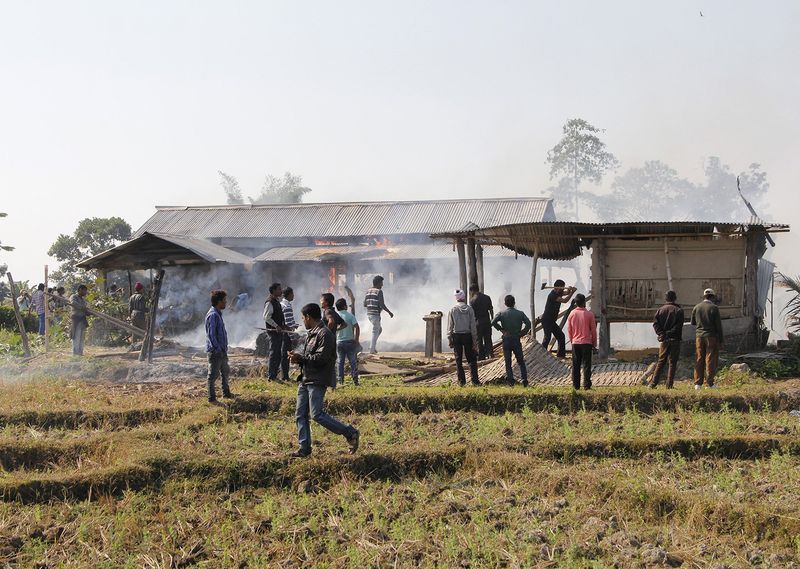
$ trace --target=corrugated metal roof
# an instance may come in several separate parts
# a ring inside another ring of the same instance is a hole
[[[438,233],[457,230],[469,223],[482,227],[531,222],[555,221],[551,199],[537,197],[532,198],[498,198],[474,200],[449,200],[296,204],[191,207],[158,207],[156,212],[134,235],[138,236],[146,232],[188,236],[206,239],[233,238],[295,238],[373,236]]]
[[[242,254],[205,240],[173,235],[152,233],[144,233],[131,240],[81,262],[77,266],[81,268],[92,269],[98,268],[107,270],[133,268],[146,268],[164,265],[208,263],[218,263],[247,264],[252,263],[252,259]]]
[[[670,236],[674,237],[711,236],[715,234],[733,234],[754,229],[760,229],[770,233],[789,231],[789,225],[768,223],[755,217],[745,222],[673,221],[645,221],[618,223],[549,222],[512,224],[476,229],[464,229],[432,235],[432,237],[441,239],[471,236],[490,242],[496,243],[522,254],[532,256],[536,249],[542,259],[567,260],[581,255],[581,247],[589,245],[594,238],[638,238]]]
[[[278,247],[270,249],[253,260],[263,262],[308,261],[322,262],[327,261],[334,261],[341,258],[350,260],[357,259],[368,261],[389,260],[436,259],[457,258],[457,254],[449,244],[435,243],[433,244],[413,244],[383,247],[369,246],[319,246],[297,247]],[[484,258],[515,256],[514,252],[500,247],[490,246],[484,248]]]

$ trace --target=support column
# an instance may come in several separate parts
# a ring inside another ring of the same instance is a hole
[[[596,257],[598,276],[598,293],[597,298],[599,305],[598,356],[598,360],[602,362],[607,360],[610,353],[610,323],[607,317],[607,294],[606,271],[606,246],[604,238],[596,240],[597,253]]]
[[[468,287],[478,283],[477,270],[476,245],[474,238],[468,238],[467,241],[468,274]],[[468,292],[467,288],[464,292]]]
[[[534,251],[531,268],[530,293],[530,319],[533,324],[536,318],[535,297],[537,286],[536,276],[539,257],[538,246]],[[534,341],[536,340],[536,329],[535,325],[532,325],[530,334]]]
[[[460,289],[466,292],[468,288],[467,279],[466,258],[465,247],[463,239],[457,237],[456,242],[456,247],[458,255],[460,285]]]
[[[13,307],[18,327],[20,333],[24,356],[26,357],[31,357],[31,354],[23,317],[21,313],[17,299],[17,293],[15,284],[11,272],[6,273],[9,282],[12,302]]]
[[[477,244],[476,251],[477,278],[478,285],[481,292],[485,292],[484,262],[483,255],[483,247]]]

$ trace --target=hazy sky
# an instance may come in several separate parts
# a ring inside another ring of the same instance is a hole
[[[690,179],[701,179],[704,158],[717,154],[737,172],[758,161],[771,181],[769,217],[791,223],[800,213],[795,185],[800,176],[799,2],[677,2],[466,2],[341,2],[0,2],[0,191],[7,218],[0,220],[0,240],[18,249],[0,256],[18,278],[39,281],[48,248],[59,233],[71,233],[83,217],[120,215],[136,228],[160,205],[205,205],[225,202],[216,177],[219,168],[237,176],[246,194],[257,195],[265,173],[296,172],[313,190],[306,201],[410,199],[539,195],[550,184],[545,158],[566,119],[579,116],[607,130],[604,139],[626,169],[649,159],[662,159]],[[800,273],[792,248],[800,245],[799,236],[780,236],[777,258],[785,272]]]

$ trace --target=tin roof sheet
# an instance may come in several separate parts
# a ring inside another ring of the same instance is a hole
[[[186,207],[158,207],[156,213],[137,230],[135,237],[146,232],[188,236],[203,239],[248,238],[272,238],[277,239],[327,237],[376,236],[437,233],[458,230],[470,223],[481,227],[530,222],[555,221],[555,215],[550,198],[530,197],[526,198],[494,198],[488,199],[327,203]]]

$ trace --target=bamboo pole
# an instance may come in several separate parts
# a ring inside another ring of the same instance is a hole
[[[456,241],[456,247],[458,255],[459,269],[460,287],[466,294],[468,287],[467,278],[465,246],[463,239],[459,238]]]
[[[535,311],[536,310],[535,306],[536,282],[536,277],[539,255],[538,246],[534,251],[531,268],[530,295],[530,304],[531,318],[532,322],[536,318]],[[536,327],[532,325],[530,334],[533,340],[536,341]]]
[[[87,306],[86,309],[87,313],[91,315],[99,318],[132,334],[143,338],[147,332],[124,321],[101,312],[93,308]],[[61,301],[68,306],[74,306],[71,302],[65,299],[61,299]]]
[[[483,246],[479,244],[476,247],[476,259],[477,275],[479,290],[485,293],[485,282],[484,267]]]
[[[7,275],[10,286],[12,301],[16,319],[21,336],[23,351],[25,358],[30,357],[31,355],[28,339],[24,324],[24,320],[20,311],[17,299],[15,284],[11,273],[7,271]]]
[[[467,286],[470,287],[474,284],[478,284],[478,275],[476,253],[476,244],[474,238],[467,238],[467,245],[468,273],[468,281]],[[467,294],[468,299],[469,297],[468,289],[464,289]]]

